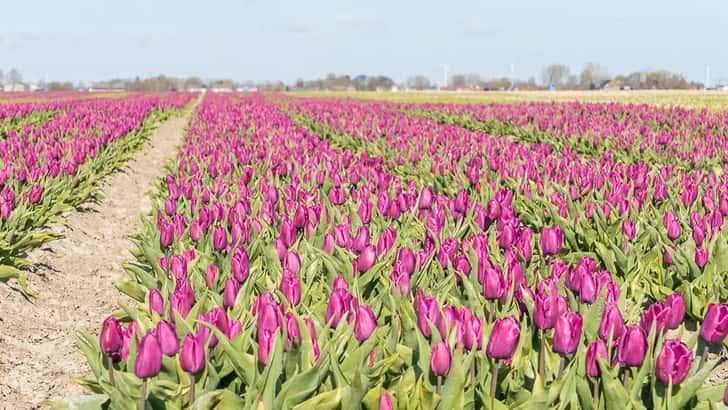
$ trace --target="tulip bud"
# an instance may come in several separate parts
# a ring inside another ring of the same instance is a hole
[[[358,272],[363,273],[367,272],[374,264],[376,260],[376,250],[371,244],[363,249],[361,253],[357,259],[356,258]]]
[[[151,314],[156,313],[161,316],[164,315],[164,298],[156,288],[150,289],[148,300],[150,313]]]
[[[258,357],[260,362],[264,365],[268,363],[270,353],[273,347],[274,340],[278,333],[277,328],[273,330],[265,329],[260,329],[258,332]]]
[[[588,348],[586,354],[586,372],[588,376],[593,377],[598,377],[601,373],[597,358],[601,356],[604,360],[608,360],[607,348],[605,344],[602,340],[598,339],[591,343]]]
[[[319,348],[317,341],[316,332],[313,322],[308,318],[304,318],[303,320],[306,327],[310,335],[313,346],[314,361],[317,361],[320,353]]]
[[[161,369],[162,355],[161,349],[157,339],[151,332],[143,337],[137,348],[137,352],[135,368],[135,374],[138,378],[143,379],[149,378],[158,375]]]
[[[174,240],[174,226],[164,220],[163,223],[159,225],[160,237],[160,243],[161,247],[166,249],[171,245]]]
[[[287,312],[285,316],[286,331],[287,335],[286,347],[286,351],[288,351],[295,340],[297,345],[301,345],[301,337],[300,332],[297,321],[295,317],[291,312]]]
[[[215,250],[219,252],[223,251],[227,246],[227,232],[224,228],[220,226],[216,226],[213,231],[213,245]]]
[[[519,237],[517,244],[518,253],[523,259],[527,263],[531,262],[532,254],[532,245],[533,231],[529,228],[524,228]]]
[[[327,253],[331,253],[333,251],[333,247],[335,242],[334,236],[332,234],[328,233],[324,235],[323,251]]]
[[[103,353],[107,355],[119,354],[123,344],[123,340],[122,329],[117,319],[109,315],[103,322],[100,337],[100,346]]]
[[[722,343],[728,333],[728,304],[709,304],[707,308],[706,314],[700,329],[700,335],[703,340],[709,344],[718,345]]]
[[[284,268],[280,286],[280,291],[292,306],[296,305],[300,302],[301,296],[300,282],[294,273]]]
[[[383,391],[380,397],[379,406],[379,410],[392,410],[394,409],[391,397],[390,396],[386,391]]]
[[[223,300],[224,306],[230,308],[234,307],[240,288],[238,281],[231,278],[226,281],[226,284],[223,293]]]
[[[662,350],[658,356],[655,365],[655,373],[658,380],[665,384],[671,383],[678,386],[686,377],[691,367],[693,359],[693,353],[682,340],[676,339],[665,339]]]
[[[558,317],[555,324],[553,339],[553,351],[562,354],[571,354],[575,352],[578,346],[581,336],[583,320],[579,314],[572,312],[567,312]]]
[[[438,304],[435,298],[431,296],[422,296],[419,290],[415,301],[415,308],[418,318],[418,326],[425,337],[428,337],[432,334],[428,323],[429,322],[439,330],[443,335],[444,331],[444,326],[442,316],[439,310]]]
[[[654,323],[656,329],[656,333],[659,334],[666,330],[671,313],[670,308],[661,303],[654,303],[642,312],[640,324],[648,335],[651,329]]]
[[[547,227],[542,230],[540,240],[540,244],[542,252],[546,255],[554,255],[560,253],[562,247],[563,241],[563,232],[559,224],[551,227]]]
[[[184,337],[182,348],[179,355],[180,365],[183,370],[193,375],[198,373],[205,367],[205,353],[204,346],[193,333],[189,333]]]
[[[158,324],[154,330],[154,334],[159,344],[161,352],[165,355],[170,356],[176,355],[179,349],[179,344],[174,326],[168,322],[162,320],[157,323]]]
[[[233,256],[231,260],[231,269],[234,279],[241,283],[245,282],[249,275],[249,258],[247,253],[243,247],[237,247],[234,252]]]
[[[449,348],[445,340],[442,340],[434,345],[432,349],[431,360],[431,369],[434,374],[440,376],[445,375],[449,372],[451,365],[451,353]]]
[[[672,220],[668,223],[667,228],[667,235],[669,239],[674,240],[680,237],[681,233],[681,226],[679,221],[676,220]]]
[[[331,324],[331,328],[336,328],[341,320],[349,311],[351,303],[351,295],[344,289],[335,289],[332,293],[328,303],[325,318],[326,322]]]
[[[225,334],[228,339],[231,340],[233,339],[242,332],[242,327],[240,321],[236,320],[230,320],[225,331]]]
[[[558,317],[558,295],[553,293],[549,294],[550,293],[543,293],[538,293],[536,296],[533,321],[537,328],[544,330],[553,328]]]
[[[625,219],[623,222],[622,227],[623,234],[630,240],[634,239],[636,232],[636,223],[629,219]]]
[[[669,295],[663,304],[668,307],[670,312],[667,324],[667,329],[676,329],[682,322],[684,318],[685,312],[685,304],[683,295],[680,293],[674,293]]]
[[[516,318],[512,316],[496,320],[488,342],[486,352],[489,357],[495,359],[510,359],[517,349],[520,337],[520,324]]]
[[[627,327],[625,332],[618,345],[618,359],[623,365],[637,367],[641,366],[644,360],[648,348],[647,339],[647,335],[640,325],[632,325]]]
[[[481,270],[483,275],[479,274],[479,278],[482,285],[484,298],[488,300],[494,300],[498,299],[503,295],[505,288],[505,281],[504,276],[500,268],[496,266],[492,267],[487,267]]]
[[[697,266],[701,269],[703,269],[706,265],[708,261],[709,257],[708,251],[704,248],[700,247],[696,249],[694,259],[695,262]]]
[[[415,269],[416,261],[415,256],[411,249],[407,247],[404,247],[399,250],[397,260],[402,264],[402,268],[408,277],[413,274]]]
[[[611,339],[612,343],[614,343],[620,339],[625,330],[624,320],[620,311],[617,305],[609,305],[604,308],[599,329],[599,335],[602,340],[607,341]]]
[[[284,270],[287,270],[295,274],[299,271],[301,264],[300,256],[298,254],[295,250],[290,250],[292,251],[287,252],[286,256],[285,256],[283,264]]]
[[[208,288],[212,289],[214,287],[218,273],[218,269],[216,265],[211,264],[208,267],[205,280],[206,280],[206,284]]]
[[[421,210],[425,210],[429,209],[432,205],[434,199],[434,195],[431,186],[424,186],[420,194],[420,197],[418,207]]]
[[[354,329],[355,336],[359,342],[365,342],[377,328],[377,319],[370,307],[366,305],[360,305],[356,310]]]

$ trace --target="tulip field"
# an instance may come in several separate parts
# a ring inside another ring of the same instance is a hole
[[[619,103],[574,103],[456,104],[206,93],[193,113],[175,161],[168,162],[152,195],[153,210],[134,239],[133,260],[124,265],[125,277],[113,283],[130,300],[92,329],[78,336],[92,376],[76,379],[89,393],[54,402],[56,408],[244,409],[716,409],[728,404],[725,373],[715,373],[727,361],[728,308],[728,234],[723,222],[728,212],[728,115],[720,112]],[[187,94],[129,95],[113,98],[41,102],[0,112],[10,119],[2,146],[2,261],[10,272],[22,272],[24,250],[54,238],[40,228],[89,196],[96,180],[119,166],[133,149],[151,117],[183,107],[194,98]],[[69,127],[80,132],[75,141],[60,138]]]

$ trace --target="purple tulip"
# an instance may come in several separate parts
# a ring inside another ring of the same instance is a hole
[[[693,359],[693,353],[682,340],[676,339],[665,339],[662,350],[656,359],[655,368],[655,373],[658,380],[665,384],[671,383],[678,386],[686,377],[691,367]]]
[[[394,409],[391,397],[390,396],[386,391],[383,391],[380,397],[379,405],[379,409],[377,410],[392,410]]]
[[[426,210],[431,208],[433,202],[434,196],[431,186],[424,186],[421,191],[418,206],[419,210]]]
[[[599,335],[602,340],[608,341],[611,335],[611,343],[615,343],[621,338],[624,333],[625,329],[624,321],[621,313],[617,305],[609,305],[604,308],[599,329]]]
[[[289,312],[287,312],[284,319],[286,327],[287,339],[285,349],[287,352],[293,344],[294,340],[298,346],[301,344],[301,336],[300,331],[297,320],[293,314]]]
[[[706,314],[700,329],[700,335],[703,340],[709,344],[718,345],[722,343],[728,333],[728,304],[709,304],[707,308]]]
[[[520,336],[520,324],[516,318],[512,316],[507,317],[496,320],[487,345],[486,352],[489,357],[495,359],[510,359],[513,355],[518,347]]]
[[[364,273],[368,271],[374,264],[376,260],[376,249],[371,245],[367,245],[361,252],[358,258],[355,260],[358,273]]]
[[[213,231],[213,246],[216,251],[220,252],[226,249],[228,242],[227,233],[226,229],[220,226],[216,226]]]
[[[498,300],[504,293],[506,287],[504,276],[500,268],[496,266],[497,267],[488,267],[478,271],[483,272],[478,276],[483,287],[483,295],[486,300]]]
[[[549,293],[544,292],[542,293],[537,293],[535,301],[535,305],[533,321],[537,328],[544,330],[553,328],[559,315],[558,302],[558,295],[554,293],[549,294]]]
[[[241,333],[242,333],[242,326],[239,320],[230,320],[224,333],[226,337],[230,340],[234,339],[235,337]]]
[[[336,328],[343,317],[349,313],[351,305],[352,297],[346,289],[339,288],[333,290],[328,303],[325,318],[326,322],[331,324],[331,328]]]
[[[708,261],[709,257],[709,253],[708,253],[707,249],[700,247],[696,249],[694,259],[695,263],[697,264],[699,268],[703,269],[706,265]]]
[[[184,338],[181,350],[179,356],[180,365],[183,370],[193,375],[198,373],[205,368],[205,351],[204,346],[193,333],[188,333]]]
[[[681,233],[681,226],[679,221],[675,220],[670,220],[667,226],[667,234],[668,238],[674,241],[675,240],[680,237]]]
[[[149,308],[150,314],[156,313],[161,316],[164,315],[164,304],[165,306],[164,298],[156,288],[151,288],[149,294],[148,298],[149,304]]]
[[[301,263],[300,257],[295,250],[290,250],[292,251],[287,252],[284,259],[283,266],[284,270],[288,270],[293,273],[297,273],[300,269]]]
[[[411,249],[407,247],[403,247],[398,251],[397,261],[401,263],[403,271],[407,276],[411,276],[414,272],[416,264],[416,259],[414,254]]]
[[[415,300],[415,308],[418,319],[418,326],[425,337],[429,337],[431,335],[431,331],[428,322],[437,328],[441,334],[444,334],[444,325],[442,316],[440,312],[438,304],[435,298],[431,296],[424,296],[421,291],[419,288]]]
[[[273,330],[265,329],[259,329],[258,334],[258,357],[259,361],[263,364],[267,364],[269,359],[270,353],[273,347],[273,344],[278,333],[277,328]]]
[[[647,335],[642,327],[638,325],[631,325],[627,327],[625,332],[618,345],[618,359],[621,364],[628,366],[637,367],[641,366],[646,355],[648,346]]]
[[[605,344],[602,340],[598,339],[591,343],[588,348],[586,354],[586,371],[588,376],[593,377],[598,377],[601,373],[597,358],[600,357],[608,361],[608,357],[607,348]]]
[[[679,293],[674,293],[669,295],[663,303],[667,308],[668,306],[670,312],[667,324],[667,329],[677,329],[682,322],[684,318],[685,312],[685,305],[684,298],[683,294]]]
[[[211,289],[214,287],[218,273],[218,269],[216,265],[210,264],[212,265],[209,265],[207,270],[205,279],[207,287]]]
[[[160,236],[160,244],[162,248],[166,249],[171,245],[174,240],[174,226],[164,220],[159,226]]]
[[[247,253],[245,249],[241,247],[237,247],[235,250],[231,259],[231,271],[234,279],[240,283],[242,283],[246,281],[249,275],[249,258]]]
[[[280,286],[280,291],[292,306],[296,306],[300,302],[301,296],[301,292],[300,283],[296,275],[292,272],[284,268]]]
[[[176,355],[179,349],[179,344],[174,326],[168,322],[162,320],[157,323],[158,324],[154,330],[154,334],[159,344],[161,352],[165,355],[170,356]]]
[[[583,321],[582,317],[578,314],[573,312],[566,312],[558,317],[555,324],[553,339],[553,351],[562,354],[571,354],[575,352],[579,344],[581,336]]]
[[[122,329],[117,319],[109,315],[103,322],[100,335],[100,346],[103,353],[110,356],[118,354],[122,348],[123,342],[123,338]]]
[[[230,308],[234,307],[240,288],[238,281],[235,279],[231,278],[226,281],[226,284],[223,293],[223,302],[224,306]]]
[[[563,240],[563,231],[559,225],[555,225],[551,227],[547,227],[542,230],[540,240],[540,244],[542,252],[546,255],[554,255],[560,253],[562,248]]]
[[[654,303],[642,312],[640,324],[648,335],[651,329],[654,323],[656,329],[656,333],[659,334],[666,330],[671,314],[671,309],[662,303]]]
[[[629,219],[625,219],[623,222],[622,227],[622,231],[625,236],[626,237],[630,240],[634,239],[636,232],[636,226],[635,222]]]
[[[138,378],[143,379],[149,378],[158,375],[161,369],[162,353],[158,340],[151,332],[144,336],[137,347],[137,351],[135,369],[135,374]]]
[[[377,319],[370,307],[366,305],[360,305],[356,310],[354,329],[355,336],[359,342],[365,342],[377,328]]]
[[[431,369],[434,374],[438,376],[447,375],[450,369],[451,365],[451,354],[450,349],[444,339],[434,345],[432,349],[431,360]]]

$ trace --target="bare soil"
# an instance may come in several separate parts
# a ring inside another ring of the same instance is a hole
[[[189,114],[183,117],[173,117],[160,124],[145,147],[122,169],[106,178],[100,187],[104,197],[97,203],[87,204],[67,216],[65,226],[51,226],[52,231],[60,233],[65,237],[32,252],[27,258],[36,266],[29,276],[30,287],[38,296],[33,300],[27,300],[18,290],[17,284],[0,285],[0,409],[33,409],[42,407],[45,400],[66,397],[83,391],[70,378],[91,375],[85,359],[77,349],[76,335],[79,330],[86,329],[97,334],[104,318],[117,307],[123,296],[112,284],[112,280],[125,277],[121,264],[132,258],[128,251],[132,245],[128,238],[142,229],[140,215],[149,212],[152,206],[146,193],[152,189],[166,162],[173,158],[181,141]]]

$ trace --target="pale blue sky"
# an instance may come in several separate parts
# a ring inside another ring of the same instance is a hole
[[[399,80],[420,72],[439,82],[442,77],[441,63],[449,64],[451,73],[477,73],[484,77],[509,76],[512,62],[518,78],[539,77],[543,65],[562,61],[578,72],[587,60],[605,64],[611,74],[662,68],[682,72],[692,80],[705,81],[706,66],[711,65],[711,80],[728,82],[728,0],[619,0],[603,1],[571,0],[449,1],[340,0],[276,1],[248,0],[234,1],[76,0],[55,1],[9,0],[0,5],[0,69],[19,68],[31,81],[47,75],[49,79],[96,80],[119,76],[168,74],[232,78],[236,80],[294,80],[299,77],[308,79],[325,76],[327,72],[385,74]]]

